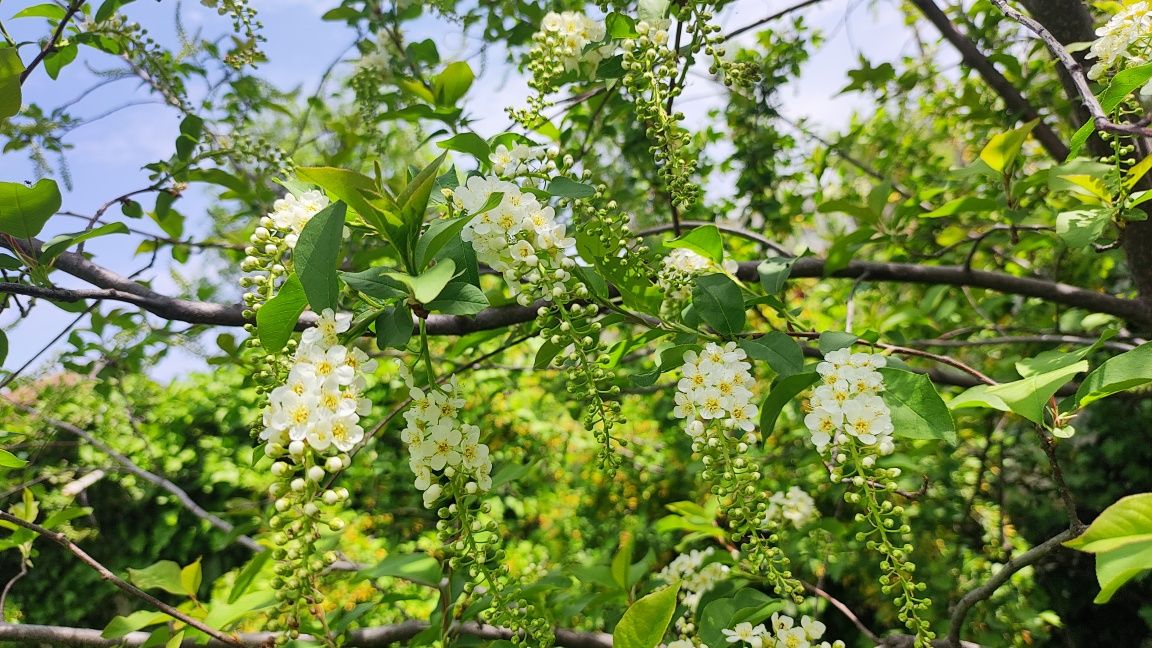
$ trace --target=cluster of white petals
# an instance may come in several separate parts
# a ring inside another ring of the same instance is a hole
[[[576,263],[566,253],[576,242],[566,235],[566,225],[557,222],[554,208],[540,202],[533,194],[524,192],[514,183],[494,177],[474,176],[452,193],[454,206],[473,216],[463,228],[461,235],[463,240],[471,242],[479,261],[502,273],[519,303],[526,305],[538,298],[553,299],[564,297],[570,290],[566,284],[574,278],[570,271]],[[496,193],[503,194],[498,205],[485,210],[491,196]]]
[[[731,341],[722,346],[709,342],[698,355],[695,351],[685,352],[681,378],[676,387],[674,415],[685,420],[686,432],[694,438],[700,437],[709,423],[718,420],[726,429],[739,429],[749,433],[755,428],[758,412],[757,406],[753,404],[751,365],[746,360],[746,353]]]
[[[513,176],[531,164],[543,160],[546,156],[546,148],[541,146],[531,146],[521,143],[510,148],[502,144],[497,146],[495,150],[489,156],[489,160],[496,174],[502,176]]]
[[[488,491],[492,486],[491,474],[492,466],[487,445],[479,442],[480,429],[474,425],[462,423],[458,417],[465,403],[453,378],[439,387],[433,386],[426,389],[418,387],[408,367],[399,361],[402,376],[408,388],[412,403],[405,415],[406,425],[400,436],[409,448],[409,465],[415,476],[415,487],[422,491],[425,506],[431,509],[444,493],[439,476],[451,479],[459,475],[467,479],[464,489],[469,494]]]
[[[314,215],[329,205],[329,200],[322,192],[315,190],[309,190],[298,196],[290,193],[273,203],[273,211],[268,215],[277,229],[284,233],[285,240],[289,248],[294,248],[300,233],[304,227]]]
[[[800,528],[818,515],[814,500],[808,493],[796,486],[792,486],[785,492],[777,492],[772,494],[769,499],[769,505],[766,515],[766,522],[782,519],[791,522],[795,528]]]
[[[590,44],[602,40],[605,35],[605,27],[602,22],[594,20],[579,12],[566,11],[561,13],[549,12],[541,21],[541,30],[537,35],[536,40],[545,43],[552,49],[552,53],[562,61],[567,69],[575,68],[583,56],[585,47]]]
[[[1097,39],[1091,46],[1088,56],[1097,60],[1088,73],[1090,79],[1100,79],[1120,61],[1125,61],[1130,65],[1142,65],[1152,60],[1152,6],[1145,0],[1141,0],[1127,6],[1096,31]]]
[[[822,383],[815,389],[809,402],[811,411],[805,418],[805,423],[811,433],[812,442],[822,452],[831,445],[839,446],[853,439],[864,446],[873,447],[878,454],[885,455],[893,451],[891,412],[879,394],[884,388],[882,374],[877,370],[886,364],[884,356],[867,353],[853,353],[848,349],[840,349],[827,354],[824,361],[816,365]]]
[[[692,250],[685,248],[674,248],[663,260],[656,278],[656,285],[665,296],[661,306],[661,314],[665,316],[678,314],[690,301],[692,294],[693,278],[700,275],[724,272],[734,274],[738,268],[737,262],[727,259],[720,265]]]
[[[287,447],[294,457],[302,454],[306,444],[317,452],[335,451],[348,452],[364,438],[364,431],[359,423],[360,417],[368,414],[371,404],[362,395],[366,385],[364,375],[375,368],[375,362],[359,349],[346,347],[338,342],[338,335],[350,328],[351,314],[335,315],[331,309],[324,309],[315,327],[304,331],[286,382],[271,391],[270,401],[263,415],[264,429],[259,436],[273,446]]]
[[[807,616],[802,617],[799,626],[792,617],[776,613],[771,616],[771,630],[763,624],[754,626],[748,622],[742,622],[730,629],[722,630],[728,643],[741,643],[754,648],[843,648],[845,644],[839,640],[834,642],[820,641],[826,629],[824,624]]]
[[[680,597],[681,601],[690,611],[695,609],[701,597],[728,576],[729,567],[719,562],[707,562],[715,553],[714,548],[709,547],[704,550],[693,550],[689,553],[679,555],[659,572],[657,579],[670,583],[681,582]]]

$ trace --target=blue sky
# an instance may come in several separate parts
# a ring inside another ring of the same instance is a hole
[[[127,104],[134,104],[71,132],[65,140],[74,147],[66,154],[74,187],[64,191],[64,210],[90,214],[111,198],[148,185],[144,164],[171,156],[180,116],[131,80],[121,80],[95,90],[74,108],[77,117],[91,118]],[[861,102],[857,97],[835,95],[847,82],[846,71],[856,66],[860,51],[875,63],[909,53],[912,39],[894,0],[877,3],[831,0],[805,10],[806,19],[825,33],[829,40],[805,67],[802,77],[782,94],[784,115],[808,118],[830,130],[843,125]],[[344,25],[321,21],[320,17],[336,0],[251,0],[265,28],[267,61],[259,73],[280,88],[314,88],[325,68],[351,44],[354,35]],[[491,136],[509,126],[503,107],[521,104],[528,91],[523,78],[494,54],[469,95],[478,133]],[[142,23],[159,43],[175,42],[174,15],[179,8],[186,30],[218,35],[229,28],[229,22],[195,1],[139,0],[125,7],[130,19]],[[109,69],[116,61],[105,55],[85,51],[53,81],[39,68],[24,85],[24,98],[51,109],[77,97],[98,79],[88,68]],[[11,348],[4,369],[19,367],[66,326],[73,316],[46,302],[39,304],[28,318],[17,321],[14,311],[0,315],[0,324],[8,334]],[[93,241],[86,246],[96,262],[127,274],[144,266],[148,257],[134,255],[139,237],[113,236]],[[426,17],[414,24],[412,38],[432,37],[437,41],[444,60],[474,55],[478,45],[442,21]],[[709,82],[694,80],[677,106],[687,114],[686,127],[703,125],[708,110],[716,106],[722,94]],[[742,0],[726,10],[720,17],[723,27],[732,30],[792,4],[793,0]],[[9,1],[0,3],[0,19],[17,40],[36,40],[46,34],[46,22],[41,18],[8,19],[21,9],[39,2]],[[0,154],[0,181],[36,180],[38,174],[23,152]],[[207,366],[193,353],[179,351],[152,369],[153,376],[167,379]],[[180,201],[181,212],[190,215],[186,235],[206,231],[206,222],[192,217],[207,208],[206,196],[189,191]],[[164,257],[147,275],[155,289],[176,294],[181,289]],[[41,237],[82,229],[84,221],[59,215],[50,222]],[[193,256],[192,263],[177,269],[186,276],[212,275],[212,266]],[[80,287],[84,284],[59,272],[51,276],[62,287]],[[58,346],[41,357],[36,366],[51,371]],[[147,218],[128,222],[133,227],[161,233]],[[20,51],[26,62],[34,55],[32,46]],[[209,347],[216,336],[214,331],[200,340]]]

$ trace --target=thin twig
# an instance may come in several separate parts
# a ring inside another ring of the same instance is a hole
[[[863,634],[874,644],[880,643],[882,639],[862,622],[856,614],[845,604],[822,589],[814,585],[801,581],[802,586],[817,596],[826,600],[842,614]]]
[[[25,69],[20,73],[20,81],[21,85],[38,65],[42,62],[47,55],[55,50],[56,44],[60,39],[68,23],[72,18],[81,8],[85,4],[86,0],[73,0],[66,9],[64,14],[50,38]]]
[[[786,8],[754,22],[734,30],[726,34],[723,40],[727,41],[747,32],[753,30],[771,22],[786,16],[792,13],[823,1],[824,0],[804,0],[804,1],[790,7]]]
[[[1152,137],[1152,128],[1148,127],[1147,123],[1121,124],[1114,122],[1109,118],[1100,102],[1092,90],[1081,65],[1055,37],[1040,23],[1008,5],[1005,0],[990,0],[1007,16],[1036,34],[1059,60],[1070,76],[1093,120],[1096,130],[1147,137]]]
[[[220,631],[215,629],[167,604],[141,589],[121,579],[62,534],[53,531],[0,510],[0,520],[24,528],[56,543],[74,555],[85,564],[97,572],[102,578],[128,594],[145,602],[166,614],[228,645],[237,646],[245,646],[241,642]]]

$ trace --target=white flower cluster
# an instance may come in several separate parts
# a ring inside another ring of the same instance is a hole
[[[329,200],[322,192],[315,190],[310,190],[305,192],[298,197],[290,193],[273,203],[273,211],[268,215],[275,227],[283,232],[285,240],[289,248],[294,248],[300,233],[304,227],[314,215],[329,205]]]
[[[489,160],[492,165],[494,172],[498,175],[507,177],[516,175],[522,168],[546,158],[547,149],[540,146],[531,146],[521,143],[510,148],[502,144],[497,146],[496,150],[489,155]]]
[[[728,643],[743,643],[753,648],[843,648],[845,644],[839,640],[834,642],[822,641],[815,643],[822,638],[826,628],[824,624],[807,616],[803,616],[798,627],[792,617],[776,613],[771,616],[771,631],[763,623],[755,626],[748,622],[739,623],[731,629],[722,629]]]
[[[451,479],[459,475],[467,479],[464,489],[469,494],[490,491],[492,466],[487,445],[479,442],[480,429],[474,425],[460,423],[458,416],[465,403],[453,378],[440,387],[433,386],[427,390],[417,387],[408,367],[399,361],[402,376],[409,389],[412,404],[404,416],[407,423],[400,436],[410,451],[409,465],[415,476],[415,487],[423,492],[424,505],[431,509],[444,492],[437,475],[442,475]]]
[[[890,410],[878,394],[884,389],[883,378],[877,369],[885,365],[886,359],[878,354],[853,353],[848,349],[840,349],[827,354],[824,361],[816,366],[823,382],[814,391],[810,401],[811,412],[805,417],[805,424],[811,432],[812,441],[821,453],[831,444],[840,445],[853,438],[864,446],[874,446],[879,455],[890,454],[894,448],[892,437],[893,427]]]
[[[259,436],[272,448],[285,446],[293,457],[302,455],[306,444],[317,452],[325,452],[332,448],[340,452],[348,452],[364,438],[364,431],[359,423],[360,417],[368,414],[372,403],[361,396],[366,385],[364,374],[373,371],[375,364],[363,351],[339,344],[337,335],[349,329],[351,314],[335,315],[331,309],[324,309],[315,327],[304,331],[286,382],[270,392],[270,402],[263,415],[264,429]]]
[[[709,342],[698,355],[695,351],[684,352],[683,376],[676,386],[674,416],[686,419],[686,432],[694,438],[700,438],[709,422],[717,420],[726,428],[751,432],[755,427],[758,409],[752,402],[754,381],[750,372],[751,366],[746,360],[746,353],[733,342],[729,342],[722,346]]]
[[[592,19],[579,12],[566,11],[561,13],[550,12],[543,18],[537,40],[546,44],[552,49],[552,53],[562,61],[566,69],[575,69],[584,54],[584,48],[591,43],[601,41],[605,35],[605,27],[603,23]]]
[[[463,227],[461,238],[472,243],[479,261],[502,273],[519,303],[526,305],[538,298],[551,299],[564,297],[571,289],[567,284],[573,277],[570,271],[576,263],[567,255],[567,250],[576,244],[573,238],[567,237],[565,224],[557,223],[554,208],[540,203],[534,195],[523,192],[516,184],[494,177],[474,176],[452,193],[455,207],[475,216]],[[503,194],[499,204],[485,211],[481,211],[495,192]]]
[[[772,494],[769,499],[769,505],[766,515],[766,522],[773,521],[782,518],[792,523],[794,527],[799,528],[817,516],[817,512],[814,499],[803,490],[796,486],[792,486],[785,492],[777,492]]]
[[[1091,46],[1088,57],[1098,59],[1087,75],[1090,79],[1100,79],[1119,61],[1127,61],[1137,66],[1152,61],[1152,6],[1145,0],[1140,0],[1129,5],[1115,15],[1103,26],[1096,30],[1097,39]]]
[[[738,267],[735,261],[726,260],[721,267],[709,259],[692,250],[685,248],[676,248],[664,257],[655,282],[664,294],[666,299],[684,303],[691,298],[692,280],[695,276],[720,272],[735,273]]]
[[[679,555],[659,572],[657,578],[669,583],[681,582],[680,594],[681,602],[690,610],[694,610],[703,595],[726,578],[729,572],[728,566],[718,562],[705,563],[715,552],[714,548],[710,547],[702,551],[693,549],[690,553]]]

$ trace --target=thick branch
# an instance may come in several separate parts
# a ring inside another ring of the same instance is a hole
[[[117,640],[104,639],[99,630],[83,628],[0,623],[0,641],[75,646],[123,646],[134,647],[143,645],[151,634],[146,632],[133,632]],[[350,631],[343,646],[365,648],[394,645],[411,639],[429,626],[424,622],[411,620],[394,625],[359,629]],[[555,632],[557,646],[569,648],[611,648],[612,636],[601,632],[581,632],[557,628]],[[507,629],[470,623],[456,625],[457,630],[462,634],[490,640],[508,639],[513,633]],[[277,635],[269,632],[237,633],[238,643],[228,644],[213,640],[206,645],[213,647],[231,645],[258,647],[270,645]],[[204,645],[187,638],[181,645],[188,648]],[[313,637],[301,636],[299,641],[308,641]]]
[[[240,646],[244,644],[165,603],[148,593],[116,576],[106,567],[69,540],[63,535],[0,510],[0,520],[31,531],[60,545],[98,573],[103,578],[128,594],[143,601],[171,617],[201,631],[225,645]],[[0,628],[9,627],[4,623]]]
[[[1145,303],[1056,282],[971,269],[960,266],[934,266],[900,263],[855,261],[827,276],[835,278],[864,278],[868,281],[967,286],[1026,296],[1116,316],[1138,325],[1152,325],[1152,312]],[[242,306],[186,300],[163,295],[74,253],[63,253],[56,260],[56,267],[105,291],[99,292],[40,288],[22,284],[0,283],[0,292],[17,292],[64,301],[102,299],[132,303],[162,318],[196,324],[240,326],[245,323]],[[459,335],[482,330],[501,328],[534,320],[540,303],[526,307],[517,305],[486,309],[473,317],[445,315],[430,315],[427,321],[429,335]],[[825,260],[814,257],[796,259],[791,272],[792,278],[815,278],[824,276]],[[25,255],[35,257],[42,242],[34,240],[29,247],[9,237],[0,237],[0,247],[18,250]],[[758,261],[740,263],[738,275],[743,280],[756,282]],[[310,326],[315,322],[315,314],[306,313],[299,322],[300,329]]]
[[[989,597],[1018,571],[1037,562],[1060,547],[1062,543],[1078,535],[1081,531],[1068,529],[1027,551],[1009,560],[984,583],[965,594],[953,609],[947,639],[948,645],[954,647],[961,646],[960,634],[969,610],[979,602]]]
[[[992,63],[967,36],[960,32],[943,11],[931,0],[911,0],[912,4],[923,14],[960,53],[965,64],[977,71],[987,84],[1003,99],[1008,110],[1026,121],[1041,118],[1040,114],[1012,83],[999,72]],[[1058,161],[1063,161],[1068,155],[1069,149],[1057,133],[1041,120],[1034,129],[1032,133],[1051,157]]]

